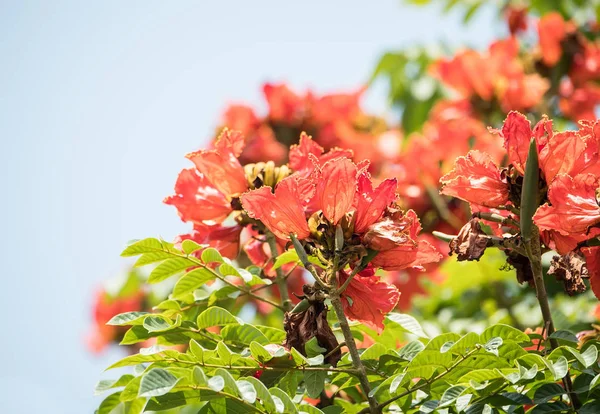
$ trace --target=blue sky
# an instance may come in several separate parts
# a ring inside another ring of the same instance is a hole
[[[0,178],[4,195],[1,207],[4,220],[1,242],[4,320],[0,348],[5,360],[0,375],[3,412],[90,413],[100,401],[92,392],[105,367],[120,356],[118,349],[98,357],[89,355],[82,342],[90,321],[90,306],[95,286],[125,267],[119,253],[129,239],[160,235],[169,239],[185,229],[173,209],[160,203],[163,197],[170,194],[178,171],[188,165],[183,155],[201,147],[213,133],[220,112],[228,102],[237,101],[260,104],[260,82],[284,80],[299,88],[312,87],[321,92],[352,88],[366,80],[378,57],[385,50],[444,41],[453,45],[468,44],[481,47],[503,30],[494,24],[492,11],[486,9],[469,27],[462,27],[458,15],[442,16],[438,9],[409,7],[396,0],[374,2],[309,0],[301,2],[233,1],[57,1],[0,0],[0,140]],[[383,94],[377,89],[367,97],[370,108],[385,109]]]

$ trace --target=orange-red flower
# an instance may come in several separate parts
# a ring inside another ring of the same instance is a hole
[[[489,102],[495,97],[505,111],[512,109],[521,110],[531,108],[538,104],[549,87],[549,83],[537,74],[527,74],[518,58],[518,43],[515,37],[498,41],[490,45],[487,53],[481,54],[473,50],[466,50],[459,53],[451,60],[441,60],[432,65],[431,70],[434,76],[455,90],[463,97],[469,99],[476,97]]]
[[[600,185],[600,178],[591,174],[581,174],[574,177],[564,174],[560,174],[552,182],[548,191],[548,199],[550,204],[545,204],[538,209],[534,217],[534,221],[540,229],[557,231],[562,235],[578,238],[583,235],[587,239],[591,227],[600,223],[600,209],[598,197]]]
[[[482,153],[478,151],[471,151],[464,157],[459,157],[456,161],[454,169],[440,179],[442,187],[441,193],[458,198],[476,204],[488,207],[496,207],[506,204],[509,198],[509,187],[498,168],[486,153]]]
[[[382,248],[370,263],[374,266],[387,270],[402,270],[410,267],[422,269],[424,264],[437,262],[443,257],[432,244],[423,239],[419,239],[418,236],[422,229],[415,211],[409,210],[405,214],[397,213],[390,218],[386,218],[382,225],[376,224],[370,227],[365,236],[366,242]],[[388,243],[392,240],[396,243]]]
[[[366,325],[380,332],[384,329],[383,322],[385,315],[394,309],[400,297],[400,291],[393,285],[386,283],[371,272],[367,271],[366,275],[356,274],[342,294],[341,299],[345,314],[351,319],[363,322]],[[350,275],[343,271],[339,273],[339,283],[343,284]]]
[[[295,175],[286,178],[277,184],[273,192],[271,188],[266,186],[243,194],[241,198],[243,207],[249,216],[262,222],[273,234],[282,239],[287,239],[294,233],[300,240],[308,237],[310,233],[306,219],[305,208],[314,195],[315,191],[314,186],[308,179]]]
[[[600,247],[586,247],[581,249],[585,257],[587,266],[590,283],[591,288],[595,296],[600,300]],[[598,309],[595,313],[599,314]]]
[[[551,67],[558,63],[562,55],[562,42],[571,28],[571,25],[566,22],[558,12],[552,12],[543,16],[538,23],[538,29],[539,43],[542,55],[542,60],[544,64]]]

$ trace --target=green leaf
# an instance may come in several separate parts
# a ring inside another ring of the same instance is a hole
[[[163,262],[153,269],[148,279],[148,283],[157,283],[177,274],[181,273],[187,269],[195,265],[195,263],[186,258],[180,257],[174,257]]]
[[[244,400],[250,404],[254,404],[256,400],[257,396],[257,392],[252,383],[251,382],[241,379],[237,381],[237,387],[239,391],[240,395]]]
[[[483,331],[483,332],[480,336],[481,341],[485,343],[495,337],[501,337],[504,341],[509,340],[514,341],[518,343],[525,342],[529,342],[529,336],[521,331],[511,326],[502,324],[498,324],[489,327]]]
[[[208,380],[208,386],[214,391],[219,392],[223,390],[225,386],[225,381],[223,377],[219,375],[215,375]]]
[[[126,386],[134,377],[134,375],[126,374],[121,376],[118,380],[102,380],[97,383],[94,393],[97,395],[102,393],[110,389],[120,387]]]
[[[217,307],[210,307],[204,311],[198,316],[197,321],[197,325],[199,329],[202,329],[215,326],[222,326],[232,324],[240,324],[240,320],[239,320],[229,312],[223,308]]]
[[[141,267],[150,264],[162,261],[169,258],[173,257],[173,253],[164,251],[155,251],[142,254],[135,263],[133,267]]]
[[[170,372],[164,369],[158,368],[154,368],[148,372],[142,377],[139,392],[139,397],[154,397],[163,395],[169,392],[177,383],[182,378],[177,378]]]
[[[228,371],[222,368],[215,369],[215,374],[222,377],[224,381],[224,390],[229,393],[235,396],[239,396],[239,392],[236,381]]]
[[[181,316],[178,314],[177,319],[174,323],[172,320],[161,315],[149,315],[144,319],[143,326],[148,332],[164,332],[177,327],[181,324]]]
[[[324,388],[324,383],[326,376],[326,371],[305,371],[304,374],[304,380],[308,396],[312,398],[318,398],[321,392]]]
[[[295,405],[288,395],[282,390],[278,388],[274,387],[269,389],[272,396],[280,399],[283,405],[283,409],[281,412],[288,414],[297,414],[298,411]]]
[[[587,368],[591,367],[593,364],[597,362],[598,358],[598,351],[595,345],[591,345],[584,351],[586,352],[581,353],[581,356],[585,363],[584,362],[584,367]]]
[[[202,262],[207,263],[205,264],[212,263],[223,263],[224,261],[223,257],[222,256],[217,249],[210,247],[208,247],[202,252],[201,257]]]
[[[250,343],[250,348],[251,354],[255,359],[261,363],[265,363],[271,360],[273,357],[268,350],[263,347],[261,343],[255,342]]]
[[[535,404],[540,404],[545,403],[551,400],[556,397],[566,394],[566,391],[559,385],[555,383],[547,383],[536,389],[533,400]]]
[[[257,396],[261,401],[263,405],[268,412],[275,412],[276,408],[275,403],[268,390],[262,382],[257,379],[253,377],[246,377],[244,379],[252,384],[257,392]]]
[[[576,336],[572,332],[565,330],[560,330],[553,332],[549,337],[549,338],[556,339],[560,341],[564,341],[576,344],[578,343],[578,340]]]
[[[439,402],[439,407],[448,406],[455,402],[460,395],[468,388],[461,385],[454,385],[447,389],[442,396]]]
[[[166,251],[170,250],[170,244],[159,240],[155,238],[148,238],[141,240],[137,241],[129,245],[121,254],[122,257],[128,257],[140,255],[140,254],[158,251]]]
[[[151,314],[148,312],[144,312],[135,311],[131,312],[127,312],[119,314],[111,318],[107,323],[107,325],[114,325],[118,326],[129,325],[141,325],[145,316]]]
[[[299,262],[299,258],[295,250],[289,250],[279,255],[273,265],[273,269],[277,269],[284,265],[285,264],[293,262]]]
[[[306,354],[309,358],[314,357],[318,355],[320,355],[327,351],[326,349],[319,346],[318,342],[316,337],[312,337],[309,341],[305,343],[305,350]]]
[[[215,279],[217,276],[206,268],[196,268],[186,273],[178,280],[173,289],[173,299],[180,299],[186,295],[192,293],[197,289],[208,282]]]
[[[185,239],[181,244],[181,249],[184,253],[188,255],[193,253],[206,247],[208,246],[206,245],[201,245],[196,242],[195,241],[190,239]]]
[[[474,332],[470,332],[463,336],[457,341],[454,344],[450,349],[450,352],[461,356],[476,348],[476,347],[480,342],[480,336]]]
[[[530,414],[551,414],[549,413],[555,414],[568,412],[569,408],[564,402],[554,402],[550,403],[540,404],[527,413]]]
[[[600,413],[600,400],[594,400],[583,405],[580,409],[578,413],[581,414],[595,414]]]
[[[550,361],[547,362],[547,365],[551,373],[553,374],[554,380],[558,381],[566,375],[568,371],[568,362],[566,358],[561,355],[554,363]]]
[[[388,321],[401,327],[403,331],[407,332],[422,338],[429,338],[424,332],[422,328],[415,318],[407,314],[391,313],[386,316],[386,322]]]
[[[111,414],[121,403],[120,396],[121,392],[116,392],[106,397],[101,403],[97,412],[99,414]]]
[[[203,386],[207,386],[208,384],[208,379],[202,368],[198,366],[194,366],[193,370],[193,374],[192,376],[195,383],[195,384]]]
[[[243,325],[227,325],[222,329],[221,334],[223,340],[229,343],[233,343],[243,345],[249,345],[252,341],[265,345],[270,343],[269,339],[255,327],[249,324],[245,324]]]

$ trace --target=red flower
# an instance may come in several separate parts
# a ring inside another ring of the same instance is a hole
[[[409,210],[403,215],[399,214],[385,220],[370,227],[364,237],[365,243],[372,248],[382,248],[370,263],[374,266],[387,270],[400,270],[412,267],[422,269],[423,264],[437,262],[443,257],[433,245],[425,240],[419,240],[418,235],[422,229],[415,211]]]
[[[316,185],[315,200],[315,205],[333,225],[337,225],[339,221],[347,212],[351,211],[357,187],[357,177],[358,171],[357,167],[353,162],[346,158],[339,158],[327,162],[321,167],[316,168],[312,178]]]
[[[559,12],[551,12],[542,17],[538,24],[538,30],[539,42],[542,55],[542,60],[546,66],[551,67],[558,63],[562,55],[562,40],[566,37],[568,26],[562,17]]]
[[[303,132],[300,137],[299,144],[293,145],[290,147],[289,156],[289,164],[290,168],[304,176],[308,176],[315,168],[315,158],[319,164],[323,164],[332,159],[344,157],[351,159],[353,155],[352,151],[338,148],[334,148],[324,154],[324,149],[309,136]]]
[[[216,141],[214,150],[202,150],[186,155],[196,166],[198,170],[211,184],[216,189],[229,199],[242,193],[248,189],[248,184],[242,167],[237,158],[241,153],[245,145],[243,136],[238,132],[225,129]]]
[[[505,11],[505,15],[510,32],[512,36],[522,31],[527,30],[527,8],[523,7],[518,7],[509,5]]]
[[[600,247],[586,247],[581,249],[585,257],[587,266],[590,283],[591,288],[595,296],[600,300]],[[596,313],[598,314],[598,310]]]
[[[359,176],[356,197],[355,227],[354,231],[360,234],[364,233],[368,227],[377,222],[385,210],[396,198],[397,179],[386,179],[374,190],[369,174],[365,172]]]
[[[440,179],[443,188],[440,193],[459,198],[472,203],[488,207],[496,207],[506,204],[509,198],[509,189],[506,181],[497,167],[487,154],[476,151],[470,151],[466,157],[459,157],[456,161],[454,169]]]
[[[384,282],[377,276],[373,274],[369,276],[362,276],[359,272],[353,279],[341,295],[341,299],[345,314],[351,319],[360,321],[379,332],[384,328],[383,321],[385,315],[394,309],[400,297],[400,292],[395,286]],[[349,276],[348,274],[343,271],[339,273],[339,285],[343,284]]]
[[[548,190],[548,197],[550,204],[546,204],[540,207],[534,216],[534,220],[540,229],[557,231],[562,235],[574,237],[587,234],[591,227],[600,223],[600,208],[598,198],[598,190],[600,186],[600,178],[591,174],[580,174],[573,178],[568,175],[561,174],[555,177]]]
[[[181,218],[184,222],[190,221],[196,223],[201,223],[207,220],[221,221],[225,219],[232,211],[230,203],[222,193],[215,189],[205,176],[198,174],[196,170],[192,169],[185,169],[180,172],[175,185],[175,195],[164,198],[164,203],[175,206]]]
[[[263,87],[263,91],[269,107],[269,118],[273,121],[294,124],[300,121],[305,114],[306,110],[305,103],[305,99],[294,92],[284,84],[274,84],[266,83]]]
[[[308,237],[310,233],[306,220],[305,207],[314,194],[314,187],[309,180],[293,174],[281,181],[272,192],[270,187],[263,187],[243,194],[241,198],[243,207],[249,216],[260,221],[279,238],[288,239],[290,234],[294,234],[300,239]]]

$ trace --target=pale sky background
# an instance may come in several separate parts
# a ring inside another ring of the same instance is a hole
[[[1,253],[3,298],[3,325],[0,347],[3,363],[0,372],[0,405],[2,413],[91,413],[101,400],[92,391],[104,368],[121,356],[116,348],[100,356],[89,355],[82,342],[91,320],[90,307],[95,287],[125,266],[119,255],[127,240],[159,235],[169,239],[186,228],[179,220],[174,209],[160,203],[171,192],[178,170],[189,165],[183,155],[201,147],[214,131],[221,110],[231,101],[261,103],[261,82],[285,80],[299,88],[310,86],[321,92],[353,88],[366,81],[379,55],[385,50],[444,41],[453,45],[483,46],[505,29],[493,24],[494,14],[487,9],[465,29],[456,14],[442,17],[438,9],[409,7],[396,0],[368,1],[164,1],[155,0],[52,1],[0,0],[0,180],[3,191]],[[382,110],[386,103],[380,89],[369,94],[368,107]]]

